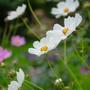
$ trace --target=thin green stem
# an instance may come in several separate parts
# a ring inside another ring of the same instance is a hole
[[[9,39],[12,31],[13,25],[11,23],[10,27],[7,37],[7,39]]]
[[[66,40],[64,40],[64,64],[66,68],[69,72],[72,77],[78,85],[80,89],[81,90],[83,90],[78,80],[72,71],[69,67],[67,63],[67,59],[66,52]]]
[[[74,50],[77,55],[81,60],[83,63],[83,60],[78,51],[74,46],[73,48]]]
[[[1,45],[4,45],[4,42],[7,31],[7,23],[6,21],[5,30],[3,34],[2,41]]]
[[[58,76],[56,74],[49,61],[48,60],[48,64],[52,72],[55,76],[58,80]]]
[[[44,90],[44,89],[33,83],[26,80],[24,81],[29,85],[31,85],[39,89],[40,90]]]
[[[28,30],[30,30],[33,35],[39,40],[40,40],[40,37],[37,36],[30,27],[25,21],[25,20],[21,18],[21,19]]]
[[[81,47],[82,45],[82,51],[81,49],[82,53],[81,51],[82,55],[82,59],[84,55],[84,39],[82,37],[82,41],[81,45],[82,43]]]
[[[67,64],[66,58],[67,60],[66,53],[66,40],[64,40],[64,63]]]
[[[56,78],[57,80],[59,78],[51,64],[49,60],[48,59],[48,64],[53,74]],[[61,87],[58,87],[58,90],[60,90]]]
[[[15,35],[16,34],[18,29],[16,28],[15,28],[17,24],[18,20],[18,18],[16,18],[16,24],[14,28],[16,30],[13,31],[13,35]]]
[[[31,87],[31,86],[26,83],[24,83],[26,86],[32,90],[36,90],[35,89]]]
[[[83,57],[84,57],[84,53],[83,55],[84,51],[84,48],[83,50],[82,57],[79,53],[78,51],[74,46],[73,48],[75,52],[82,62],[83,63],[87,64],[85,65],[88,66],[88,65],[85,61]]]
[[[66,63],[65,66],[69,72],[70,74],[78,85],[80,89],[78,90],[83,90],[78,80],[72,71]]]
[[[40,26],[41,28],[42,26],[42,25],[38,18],[34,12],[31,5],[29,0],[27,0],[29,8],[32,14],[37,22]]]

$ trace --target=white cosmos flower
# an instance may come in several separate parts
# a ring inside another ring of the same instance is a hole
[[[26,9],[26,5],[24,4],[21,5],[23,6],[18,6],[16,10],[17,11],[12,11],[8,12],[8,15],[5,19],[5,21],[10,20],[12,20],[20,16],[24,13]]]
[[[11,82],[8,86],[8,90],[18,90],[22,85],[24,81],[25,75],[22,69],[19,69],[19,72],[17,72],[17,81],[11,81]]]
[[[64,23],[64,27],[58,24],[55,24],[53,28],[53,30],[51,30],[46,33],[46,37],[42,38],[40,41],[36,41],[33,43],[33,47],[35,48],[29,48],[28,51],[29,53],[34,54],[38,56],[43,55],[41,54],[47,53],[47,52],[52,50],[55,49],[60,42],[62,40],[66,39],[68,35],[69,36],[73,31],[75,31],[77,26],[81,23],[82,19],[82,17],[78,14],[76,14],[75,17],[70,17],[70,16],[67,18],[65,18]]]
[[[61,16],[66,16],[71,12],[75,12],[75,11],[79,6],[79,1],[77,0],[65,0],[67,1],[63,1],[58,3],[56,8],[52,8],[51,13],[51,14],[55,15],[56,18],[59,18]]]
[[[74,31],[75,31],[77,26],[81,23],[82,19],[82,17],[78,14],[76,14],[75,17],[70,17],[69,15],[69,17],[64,19],[64,26],[58,25],[60,24],[55,24],[54,26],[55,30],[59,30],[61,34],[61,30],[62,31],[64,35],[63,38],[64,39],[65,39]]]
[[[42,38],[40,41],[39,43],[39,41],[35,41],[33,44],[33,47],[35,48],[29,48],[28,52],[29,50],[29,53],[34,54],[38,56],[43,55],[41,54],[47,53],[47,52],[52,50],[56,48],[59,43],[62,39],[60,39],[60,35],[61,36],[64,34],[60,33],[59,29],[58,31],[51,30],[47,32],[46,37]]]

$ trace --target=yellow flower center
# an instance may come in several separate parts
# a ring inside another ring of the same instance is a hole
[[[64,8],[64,12],[67,13],[69,12],[69,9],[68,8]]]
[[[68,28],[64,28],[63,31],[64,34],[66,35],[69,30]]]
[[[45,52],[48,51],[48,46],[45,46],[41,48],[40,49],[41,52]]]

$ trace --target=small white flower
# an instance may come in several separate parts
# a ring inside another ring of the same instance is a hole
[[[23,82],[24,82],[25,75],[22,69],[19,69],[19,72],[17,72],[17,81],[11,81],[11,82],[8,86],[8,90],[17,90],[21,87]]]
[[[61,40],[60,37],[62,34],[61,35],[60,31],[57,31],[51,30],[47,32],[46,37],[42,38],[40,41],[39,43],[39,41],[35,41],[33,44],[33,47],[35,48],[29,48],[28,52],[29,50],[29,53],[34,54],[38,56],[43,55],[41,54],[47,53],[47,52],[52,50],[55,49],[58,44]]]
[[[51,13],[51,14],[55,15],[56,18],[59,18],[61,16],[67,16],[69,13],[74,12],[75,12],[75,11],[79,6],[79,1],[77,0],[67,0],[64,2],[65,1],[60,2],[57,4],[57,8],[52,8]]]
[[[16,10],[17,11],[12,11],[8,12],[8,15],[5,19],[5,21],[12,20],[20,16],[24,13],[26,9],[26,5],[24,4],[21,5],[23,6],[18,6]]]
[[[64,19],[64,26],[58,25],[60,24],[56,24],[55,23],[54,28],[57,28],[55,29],[60,31],[61,34],[61,30],[62,31],[64,35],[63,38],[64,39],[65,39],[74,31],[75,31],[77,26],[81,23],[82,19],[82,17],[78,14],[76,14],[75,17],[70,17],[69,15],[69,17]]]
[[[55,80],[55,85],[56,85],[62,82],[62,79],[60,78]]]

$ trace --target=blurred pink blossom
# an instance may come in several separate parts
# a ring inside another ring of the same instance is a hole
[[[12,36],[11,40],[11,44],[17,47],[19,47],[25,44],[26,42],[25,38],[18,35],[16,36]]]
[[[1,47],[0,48],[0,62],[1,62],[12,55],[12,53],[6,49],[5,49]]]

